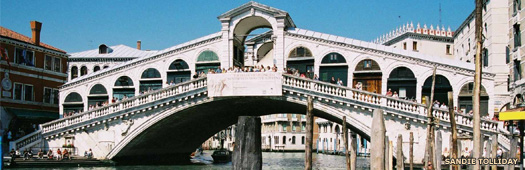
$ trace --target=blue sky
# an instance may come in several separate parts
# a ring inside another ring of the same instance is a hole
[[[71,53],[97,48],[99,44],[115,45],[122,44],[135,47],[137,39],[142,41],[142,49],[161,50],[206,35],[220,31],[220,23],[216,17],[229,10],[248,2],[244,0],[195,0],[191,1],[161,0],[57,0],[0,0],[0,25],[21,33],[27,36],[31,35],[29,22],[34,19],[43,23],[41,41]],[[271,6],[288,12],[294,21],[297,27],[361,40],[370,41],[383,34],[403,24],[411,21],[435,25],[439,23],[439,3],[442,10],[442,25],[449,26],[454,31],[474,9],[474,0],[355,0],[324,0],[320,1],[298,0],[262,0],[257,2]]]

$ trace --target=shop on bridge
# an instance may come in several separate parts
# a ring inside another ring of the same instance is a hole
[[[348,67],[347,63],[345,59],[341,54],[333,52],[328,54],[324,56],[321,62],[319,73],[319,77],[321,81],[329,82],[334,78],[336,82],[339,78],[342,81],[344,86],[346,86],[348,82]]]
[[[434,96],[434,101],[439,101],[440,103],[444,103],[448,106],[448,91],[452,91],[452,87],[450,84],[449,80],[445,77],[441,75],[436,75],[435,81]],[[431,90],[432,86],[432,76],[429,76],[425,81],[423,86],[422,87],[422,99],[426,98],[425,97],[426,95],[430,99]]]
[[[290,53],[288,57],[287,64],[287,68],[289,68],[299,70],[299,73],[304,75],[310,78],[313,78],[314,74],[314,58],[311,52],[308,48],[302,47],[298,47],[293,50]]]
[[[203,72],[207,74],[209,69],[216,70],[216,69],[220,69],[220,63],[219,58],[215,52],[207,50],[203,52],[198,56],[196,64],[196,69],[195,69],[197,73]],[[182,76],[180,81],[185,80],[185,78],[182,78],[183,77],[187,75],[185,74]],[[182,69],[189,69],[187,68],[183,67]]]
[[[462,113],[467,113],[471,111],[473,107],[473,100],[472,98],[473,94],[474,84],[475,83],[471,82],[467,84],[466,84],[462,87],[460,92],[459,95],[459,102],[458,100],[459,108],[464,112]],[[480,102],[480,116],[484,116],[488,115],[488,103],[489,97],[484,87],[482,86],[481,85]]]
[[[355,88],[358,83],[362,83],[362,90],[363,90],[375,93],[381,93],[382,79],[382,73],[380,68],[378,64],[373,60],[369,59],[365,59],[365,60],[360,61],[357,65],[353,74],[353,87]]]
[[[404,99],[410,100],[412,99],[416,99],[416,92],[417,80],[414,75],[414,74],[409,68],[405,67],[399,67],[397,68],[396,68],[391,72],[387,81],[387,90],[389,90],[390,89],[392,93],[397,92],[399,97],[399,98]]]
[[[84,104],[81,95],[75,92],[72,92],[66,96],[64,103],[62,104],[63,106],[63,113],[78,112],[82,112],[84,109]]]
[[[102,85],[100,84],[96,84],[96,85],[92,87],[88,96],[88,106],[102,105],[104,102],[108,102],[109,97],[106,88]]]
[[[113,89],[113,98],[115,98],[119,100],[121,100],[126,97],[126,98],[130,98],[134,96],[135,94],[135,90],[133,82],[131,78],[127,76],[121,76],[115,81]]]
[[[183,82],[188,81],[191,79],[191,70],[190,70],[188,65],[185,61],[181,59],[176,59],[178,60],[173,61],[170,65],[167,72],[167,82],[170,83],[172,82],[176,84],[179,83]]]
[[[157,69],[151,68],[149,68],[142,73],[140,81],[140,85],[139,88],[140,92],[145,92],[150,90],[154,90],[161,89],[162,87],[162,79],[160,73]]]

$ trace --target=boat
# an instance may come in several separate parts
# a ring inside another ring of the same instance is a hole
[[[214,163],[223,163],[230,162],[231,160],[231,158],[232,152],[228,150],[224,149],[222,149],[214,151],[212,155],[211,155],[213,159]]]
[[[203,149],[199,147],[199,149],[198,147],[194,153],[193,151],[191,155],[190,155],[192,158],[197,157],[202,155]]]

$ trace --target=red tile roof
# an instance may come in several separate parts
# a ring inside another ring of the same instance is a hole
[[[28,37],[22,34],[18,33],[14,31],[1,26],[0,27],[0,36],[5,37],[16,40],[34,45],[30,37]],[[62,50],[47,44],[40,42],[40,45],[41,47],[53,50],[64,53],[66,53],[66,52]]]

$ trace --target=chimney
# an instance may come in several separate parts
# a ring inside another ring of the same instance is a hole
[[[141,41],[139,39],[137,42],[137,49],[140,50],[141,50]]]
[[[32,33],[32,41],[36,46],[40,45],[40,34],[42,23],[41,23],[37,21],[32,21],[30,22]]]

